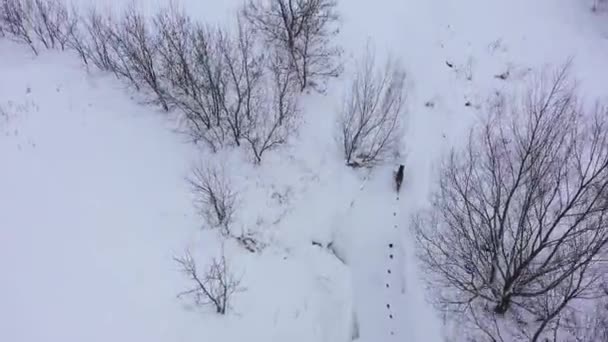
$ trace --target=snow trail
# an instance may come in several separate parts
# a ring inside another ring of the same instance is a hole
[[[420,305],[425,305],[423,295],[418,290],[416,279],[405,273],[408,254],[406,250],[411,246],[405,246],[403,237],[406,221],[406,203],[402,198],[407,195],[408,187],[404,183],[399,195],[395,192],[393,176],[390,169],[384,169],[371,176],[367,183],[355,200],[348,213],[348,219],[345,225],[352,233],[351,251],[349,262],[353,278],[354,298],[360,333],[360,341],[441,341],[439,331],[427,327],[437,327],[436,318],[430,315],[430,311],[423,310]],[[420,297],[416,300],[411,300],[412,295]],[[429,324],[419,324],[420,320]]]

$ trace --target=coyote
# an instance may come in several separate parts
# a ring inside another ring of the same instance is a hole
[[[398,170],[395,175],[396,189],[397,192],[399,193],[402,183],[404,175],[404,165],[402,164],[400,164]]]

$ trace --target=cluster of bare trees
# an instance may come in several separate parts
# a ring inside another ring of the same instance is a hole
[[[194,141],[202,141],[214,151],[227,146],[245,146],[250,149],[253,162],[260,163],[264,153],[285,143],[296,130],[300,115],[297,99],[300,92],[310,86],[323,84],[328,76],[338,76],[340,49],[332,46],[330,39],[336,32],[337,17],[333,0],[273,0],[270,5],[249,3],[237,14],[238,24],[234,30],[208,26],[195,22],[174,6],[161,11],[152,19],[145,17],[132,7],[119,16],[92,9],[83,14],[59,0],[0,0],[0,34],[28,44],[37,55],[40,47],[70,49],[76,52],[87,67],[91,65],[112,73],[149,97],[151,102],[157,104],[165,110],[177,110],[181,115],[187,132]],[[273,20],[280,7],[284,16],[280,23]]]
[[[174,12],[159,14],[154,21],[162,38],[159,47],[160,65],[169,86],[166,95],[170,102],[183,112],[194,139],[203,141],[215,151],[227,145],[248,146],[255,162],[260,162],[264,152],[284,143],[295,130],[297,121],[300,114],[297,105],[297,92],[291,75],[276,67],[276,53],[272,50],[267,52],[257,43],[256,38],[240,21],[235,36],[224,30],[192,25],[186,16]]]
[[[491,341],[511,340],[515,335],[530,341],[565,340],[567,315],[588,304],[585,300],[607,297],[602,285],[606,282],[604,265],[608,240],[608,109],[598,106],[592,111],[587,110],[579,103],[565,67],[554,74],[552,78],[543,77],[530,88],[526,96],[510,105],[506,102],[493,108],[489,120],[471,133],[469,142],[463,150],[453,151],[443,165],[438,188],[429,211],[418,216],[414,222],[421,258],[432,284],[440,291],[440,303],[444,308],[466,314]],[[505,327],[517,327],[515,333]]]
[[[375,60],[375,55],[368,45],[367,52],[357,67],[351,86],[345,96],[339,123],[339,139],[342,144],[346,164],[352,167],[372,167],[384,161],[393,154],[398,153],[402,136],[403,108],[406,97],[404,85],[406,75],[404,69],[399,65],[389,60],[383,68],[377,68]]]

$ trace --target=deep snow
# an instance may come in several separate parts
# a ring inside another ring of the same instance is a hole
[[[530,72],[574,57],[572,71],[588,99],[607,98],[605,82],[608,77],[608,21],[604,14],[592,14],[587,3],[573,0],[511,1],[456,0],[352,0],[339,2],[344,24],[338,39],[345,48],[346,74],[331,85],[327,96],[309,95],[303,99],[307,121],[290,147],[271,153],[261,167],[252,167],[238,150],[211,156],[191,145],[173,131],[174,122],[151,107],[138,104],[138,97],[109,75],[85,72],[71,53],[47,52],[34,58],[26,47],[0,39],[0,284],[0,341],[279,341],[334,342],[350,340],[353,326],[358,326],[361,341],[441,341],[441,322],[427,303],[412,251],[413,247],[408,230],[409,215],[425,205],[441,152],[460,143],[475,116],[481,116],[488,96],[521,88]],[[398,56],[408,72],[408,102],[409,122],[406,138],[406,178],[398,201],[391,184],[392,164],[378,169],[369,175],[344,168],[333,135],[335,117],[353,60],[362,53],[368,38],[373,39],[379,57]],[[220,251],[220,242],[212,232],[200,230],[202,220],[196,215],[185,179],[191,167],[200,163],[224,163],[241,197],[237,224],[269,244],[262,254],[252,254],[229,242],[224,248],[247,290],[237,295],[228,317],[218,317],[174,296],[189,285],[171,259],[188,247],[200,262]],[[188,13],[203,20],[225,22],[240,1],[183,1]],[[151,14],[167,0],[139,2]],[[346,266],[327,249],[311,245],[312,241],[328,244],[346,261]],[[129,1],[105,1],[96,4],[118,9]],[[509,70],[506,82],[494,76]],[[461,333],[448,331],[450,342]],[[92,0],[77,0],[82,5]]]

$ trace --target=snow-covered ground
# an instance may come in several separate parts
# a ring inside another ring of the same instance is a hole
[[[345,49],[346,74],[331,85],[327,96],[309,95],[303,99],[306,121],[300,134],[288,148],[272,152],[260,167],[253,167],[239,151],[227,151],[213,157],[191,145],[173,130],[174,122],[151,107],[139,104],[138,97],[111,76],[94,72],[86,74],[74,54],[52,51],[35,58],[26,47],[0,39],[0,341],[20,342],[49,341],[274,341],[335,342],[349,341],[357,329],[360,341],[441,341],[444,336],[440,319],[424,298],[427,293],[420,282],[408,229],[409,215],[426,204],[440,152],[461,142],[474,118],[482,114],[488,98],[521,87],[532,71],[573,58],[572,71],[587,99],[608,99],[605,83],[608,78],[608,16],[590,11],[590,3],[574,0],[376,0],[342,0],[339,5],[344,25],[338,38]],[[408,73],[408,114],[406,178],[398,201],[392,187],[392,164],[379,168],[370,175],[345,168],[333,138],[335,117],[353,59],[360,55],[371,37],[381,58],[391,55],[402,61]],[[235,297],[231,312],[222,318],[175,296],[189,286],[173,259],[187,248],[201,261],[220,252],[220,241],[214,233],[202,230],[185,178],[194,164],[224,164],[240,196],[237,222],[269,245],[260,254],[252,254],[229,242],[223,247],[246,289]],[[239,1],[182,1],[189,14],[202,20],[221,22],[237,8]],[[141,7],[151,14],[168,0],[141,1]],[[117,8],[127,5],[128,0],[104,0],[95,4]],[[327,249],[311,243],[330,244],[346,265]],[[507,81],[494,77],[508,71]],[[80,5],[96,1],[79,0]]]

